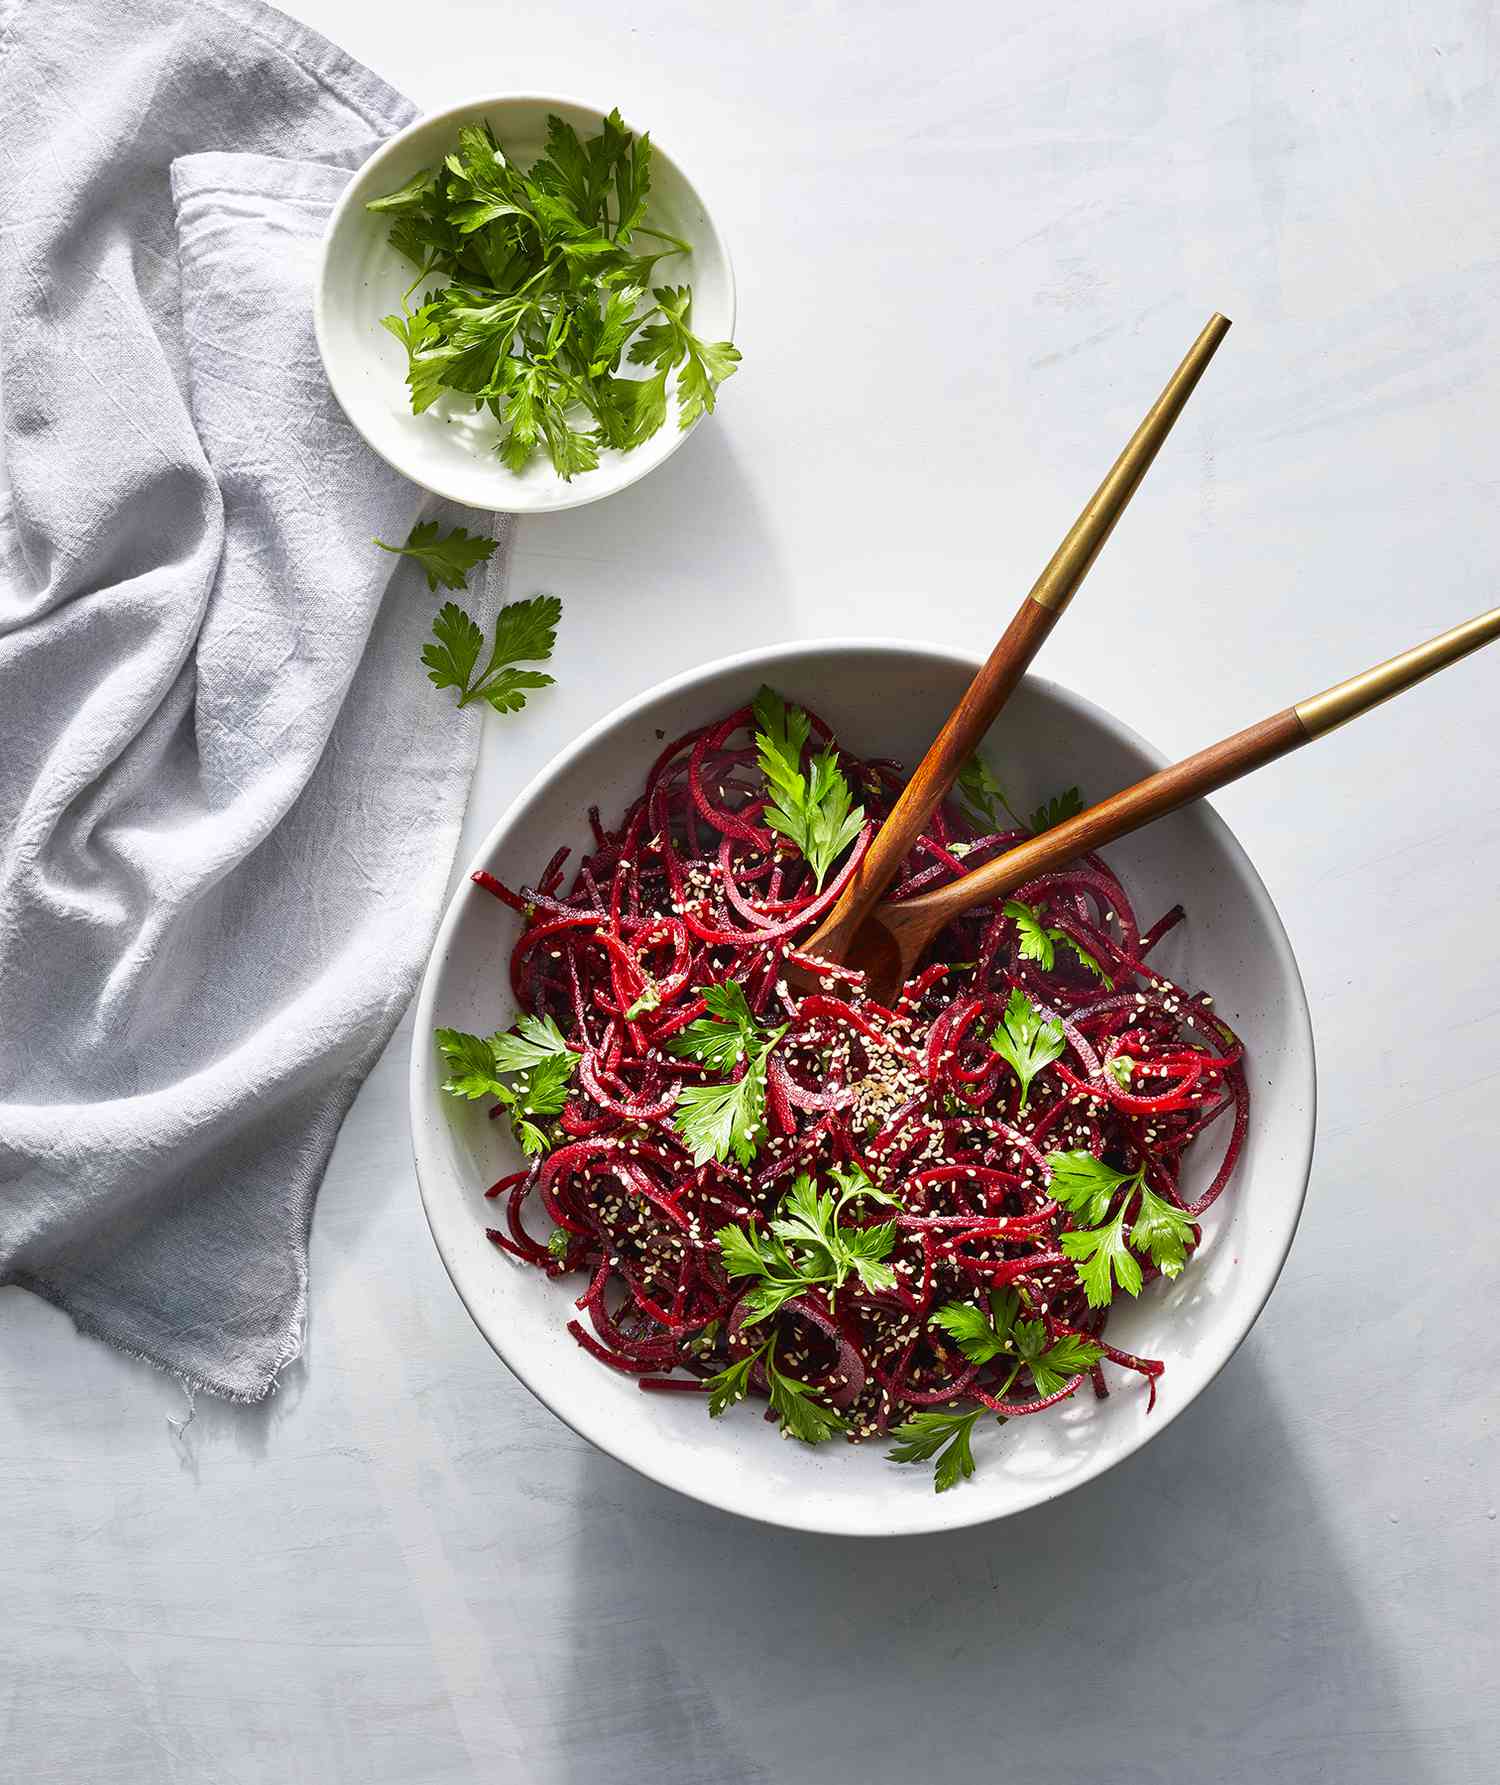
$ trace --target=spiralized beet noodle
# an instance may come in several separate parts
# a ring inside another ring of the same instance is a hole
[[[1132,1177],[1110,1208],[1131,1228],[1145,1189],[1183,1213],[1187,1247],[1233,1173],[1247,1127],[1248,1094],[1240,1044],[1204,996],[1180,989],[1147,961],[1184,912],[1176,907],[1143,932],[1118,877],[1095,855],[1033,881],[1014,895],[1057,940],[1051,967],[1024,956],[1017,918],[987,906],[952,924],[891,1010],[868,1000],[858,977],[798,955],[797,943],[831,907],[903,785],[897,764],[837,755],[867,823],[820,892],[799,852],[762,822],[768,792],[748,736],[755,723],[748,706],[668,744],[615,829],[590,812],[594,842],[566,893],[561,849],[533,887],[517,893],[485,873],[474,878],[525,918],[509,969],[520,1010],[554,1020],[579,1058],[543,1156],[493,1186],[505,1223],[488,1237],[523,1263],[582,1284],[569,1332],[600,1362],[639,1379],[642,1390],[703,1392],[733,1364],[756,1355],[741,1384],[791,1436],[811,1435],[784,1411],[789,1400],[823,1410],[822,1430],[858,1440],[920,1432],[935,1411],[1022,1417],[1068,1399],[1089,1379],[1095,1396],[1107,1395],[1106,1363],[1145,1378],[1152,1405],[1164,1363],[1123,1352],[1106,1339],[1108,1306],[1091,1306],[1063,1236],[1093,1226],[1049,1195],[1055,1154],[1085,1152]],[[891,1286],[872,1290],[854,1273],[835,1290],[810,1290],[754,1324],[745,1311],[754,1279],[727,1274],[717,1233],[729,1224],[764,1238],[799,1173],[830,1189],[856,1167],[888,1200],[856,1199],[838,1217],[853,1232],[894,1220]],[[672,1053],[668,1042],[706,1012],[701,988],[732,982],[768,1031],[786,1025],[767,1059],[764,1127],[753,1162],[694,1160],[673,1120],[683,1087],[734,1078]],[[945,883],[1028,836],[1024,827],[984,834],[950,801],[935,816],[889,896],[907,897]],[[1087,1366],[1040,1385],[1014,1345],[981,1362],[934,1316],[956,1303],[1029,1321],[1030,1351],[1077,1336]],[[1067,1039],[1060,1057],[1036,1074],[1023,1110],[1020,1080],[989,1040],[1017,987]],[[1225,1137],[1220,1165],[1197,1200],[1184,1201],[1178,1183],[1188,1145],[1216,1124]],[[822,989],[799,997],[785,983],[788,961],[819,973]],[[1159,1273],[1148,1257],[1134,1253],[1146,1285]],[[833,740],[813,714],[811,748]],[[778,1398],[767,1364],[795,1385]],[[527,1216],[553,1229],[551,1246],[527,1226]]]

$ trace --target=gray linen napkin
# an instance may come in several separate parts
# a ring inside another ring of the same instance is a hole
[[[259,1399],[302,1345],[310,1210],[342,1117],[413,992],[454,855],[479,729],[425,682],[418,657],[435,605],[415,566],[374,550],[370,537],[405,538],[422,497],[362,447],[326,388],[310,328],[310,285],[322,223],[353,165],[413,114],[407,102],[320,38],[253,0],[0,0],[0,398],[9,499],[0,498],[0,1278],[55,1300],[84,1328],[226,1397]],[[471,605],[488,621],[494,575],[473,579]]]

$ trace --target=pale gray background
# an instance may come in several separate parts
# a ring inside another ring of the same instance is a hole
[[[63,1315],[16,1291],[0,1297],[0,1740],[5,1776],[47,1782],[571,1782],[678,1785],[986,1779],[1453,1785],[1495,1777],[1497,1571],[1494,1289],[1500,1025],[1498,655],[1478,661],[1220,800],[1280,902],[1307,977],[1322,1058],[1323,1124],[1307,1212],[1288,1270],[1258,1330],[1212,1391],[1143,1455],[1055,1507],[970,1535],[875,1546],[773,1534],[682,1503],[589,1451],[508,1379],[451,1293],[422,1224],[408,1154],[403,1029],[340,1139],[315,1223],[309,1351],[265,1409],[187,1408],[171,1382],[75,1336]],[[662,675],[751,643],[851,630],[985,647],[1181,349],[1216,305],[1237,327],[1042,667],[1181,752],[1496,600],[1497,25],[1487,5],[1233,1],[1013,9],[981,5],[477,4],[302,0],[300,13],[432,107],[482,88],[565,92],[627,107],[683,158],[720,214],[740,270],[744,366],[715,421],[648,482],[599,507],[521,527],[512,588],[554,588],[568,603],[555,693],[492,730],[470,820],[477,840],[514,789],[582,726]]]

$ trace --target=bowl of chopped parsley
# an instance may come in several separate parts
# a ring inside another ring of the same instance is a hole
[[[350,421],[386,463],[435,493],[490,512],[541,512],[579,506],[624,488],[655,468],[716,409],[722,385],[737,370],[734,281],[727,249],[698,191],[675,161],[619,114],[560,99],[510,96],[476,99],[427,117],[384,144],[358,171],[329,221],[315,292],[314,327],[329,383]]]

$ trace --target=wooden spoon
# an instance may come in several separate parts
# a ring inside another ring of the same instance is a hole
[[[1214,313],[1037,580],[1008,627],[914,773],[832,910],[801,950],[835,963],[844,959],[849,942],[880,899],[935,810],[983,738],[1082,581],[1145,474],[1231,324],[1226,317]],[[812,982],[793,968],[788,975],[809,987]]]
[[[911,899],[880,903],[853,935],[843,957],[846,966],[866,973],[869,996],[888,1005],[936,935],[953,919],[983,903],[1002,899],[1026,882],[1112,842],[1282,756],[1422,680],[1500,636],[1500,608],[1495,608],[1379,665],[1292,706],[1150,776],[943,887]],[[816,953],[809,944],[798,952]]]

